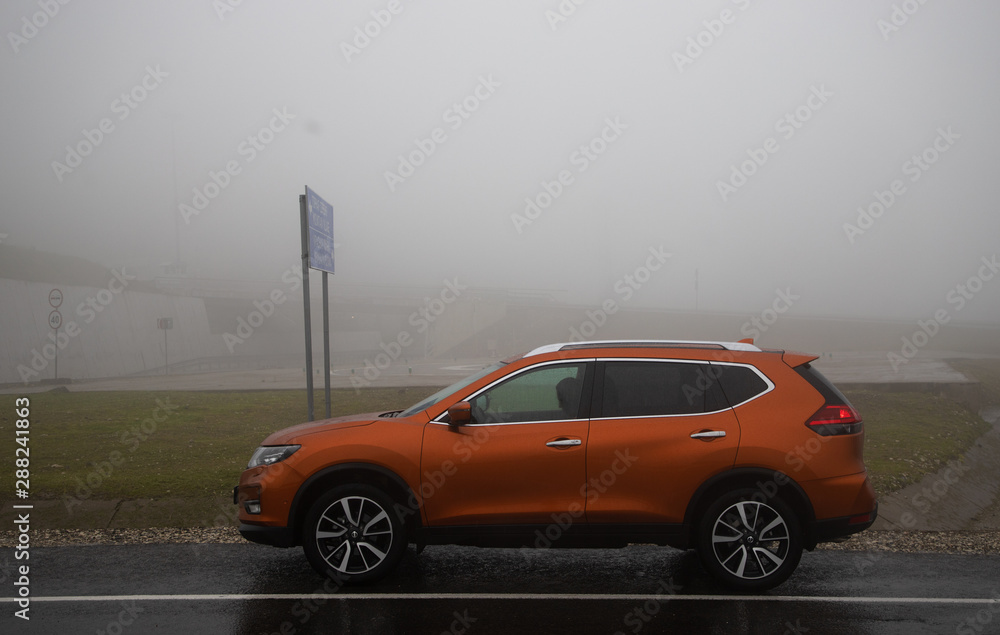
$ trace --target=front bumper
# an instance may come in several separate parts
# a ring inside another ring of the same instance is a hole
[[[278,527],[245,523],[241,523],[239,529],[240,533],[246,540],[257,543],[277,547],[293,547],[298,544],[293,529],[289,527]],[[245,498],[241,499],[238,485],[233,490],[233,503],[241,507],[248,502]]]
[[[260,544],[276,547],[288,548],[297,546],[297,542],[295,534],[291,528],[285,527],[269,527],[242,523],[239,528],[240,533],[246,540]]]

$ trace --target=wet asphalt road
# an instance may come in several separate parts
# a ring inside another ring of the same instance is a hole
[[[377,585],[337,589],[312,572],[299,549],[282,550],[248,544],[63,547],[31,550],[31,622],[12,617],[17,606],[8,600],[0,602],[2,633],[230,633],[234,634],[309,633],[610,633],[853,633],[1000,633],[1000,556],[975,556],[827,551],[806,553],[791,580],[764,595],[736,596],[712,583],[692,552],[642,546],[618,550],[531,551],[430,547],[420,556],[408,552],[395,576]],[[0,597],[13,598],[12,570],[6,569]]]

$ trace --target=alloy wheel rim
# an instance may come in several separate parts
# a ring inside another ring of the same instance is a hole
[[[315,537],[320,555],[329,566],[341,573],[355,575],[371,571],[387,558],[393,540],[392,523],[386,510],[374,500],[361,496],[348,496],[333,502],[322,514],[316,526]]]
[[[726,508],[715,521],[712,532],[712,548],[716,559],[725,570],[739,578],[749,580],[765,578],[778,570],[787,558],[791,539],[787,524],[781,514],[766,504],[755,501],[740,501]]]

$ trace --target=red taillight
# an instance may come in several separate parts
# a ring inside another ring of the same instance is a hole
[[[843,404],[827,404],[820,408],[806,423],[808,427],[823,436],[854,434],[862,431],[862,420],[858,412],[851,406]]]

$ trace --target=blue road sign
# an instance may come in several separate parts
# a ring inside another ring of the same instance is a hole
[[[307,218],[309,234],[309,267],[334,274],[334,242],[333,219],[333,207],[307,186],[306,190],[307,210]]]

